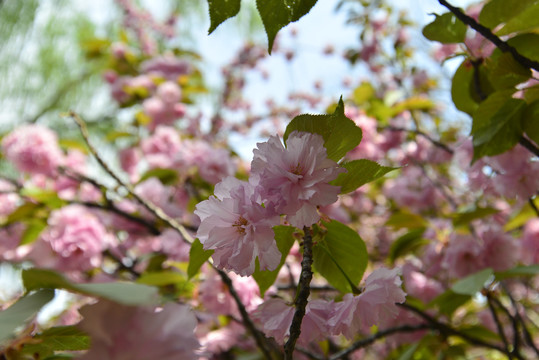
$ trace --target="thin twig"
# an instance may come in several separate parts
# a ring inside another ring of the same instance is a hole
[[[357,350],[365,347],[373,343],[377,340],[388,336],[397,333],[406,332],[404,333],[420,331],[428,329],[431,327],[427,324],[420,324],[416,325],[405,325],[387,329],[381,330],[374,334],[368,337],[359,340],[355,342],[347,348],[329,357],[329,360],[334,360],[341,359],[346,356]]]
[[[500,282],[503,289],[507,295],[510,300],[515,312],[515,318],[520,322],[524,336],[524,338],[528,346],[532,348],[536,354],[539,359],[539,349],[535,344],[534,340],[529,331],[526,325],[525,320],[521,315],[519,311],[518,304],[507,287],[504,282]]]
[[[169,226],[177,231],[187,243],[192,244],[194,240],[185,227],[177,222],[172,218],[170,217],[160,208],[136,194],[131,184],[124,182],[107,164],[99,155],[89,140],[89,134],[86,125],[79,115],[72,111],[70,115],[76,122],[80,129],[82,135],[90,151],[103,169],[121,186],[125,188],[132,197],[144,207],[158,218],[163,221]]]
[[[106,163],[99,155],[96,150],[91,144],[89,140],[89,135],[84,121],[74,112],[70,112],[70,116],[75,120],[80,129],[82,135],[91,153],[102,167],[118,184],[126,189],[129,193],[133,197],[150,212],[180,234],[187,243],[192,244],[194,240],[184,227],[164,213],[160,208],[149,202],[143,199],[135,193],[131,185],[124,182],[120,178]],[[244,324],[256,340],[258,346],[268,360],[272,360],[271,354],[266,347],[267,343],[263,335],[255,326],[248,314],[246,309],[234,288],[230,277],[223,271],[211,264],[221,277],[222,280],[228,288],[231,295],[234,299],[240,312]]]
[[[437,147],[449,153],[450,154],[454,154],[454,150],[449,147],[445,144],[433,138],[429,135],[421,130],[404,128],[405,127],[387,126],[383,126],[385,127],[380,127],[378,130],[398,131],[411,133],[423,137]]]
[[[285,360],[293,360],[293,354],[295,346],[301,332],[301,325],[305,315],[308,298],[310,294],[310,284],[313,276],[312,269],[313,256],[312,249],[312,235],[309,228],[305,227],[304,230],[305,235],[303,240],[304,252],[303,250],[302,269],[299,281],[299,285],[295,301],[295,311],[290,328],[290,335],[284,347],[285,356]]]
[[[489,293],[487,293],[487,303],[491,313],[496,325],[498,333],[503,343],[504,347],[505,354],[507,355],[510,360],[513,359],[512,353],[511,352],[509,348],[509,343],[505,334],[504,329],[499,318],[495,308],[494,307],[492,299],[492,295]]]
[[[447,8],[449,10],[461,21],[475,30],[499,48],[503,52],[509,52],[518,63],[527,68],[532,68],[539,72],[539,62],[530,59],[522,55],[514,48],[497,36],[488,28],[478,23],[476,20],[462,12],[460,9],[453,6],[444,0],[438,0],[440,4]]]
[[[464,340],[471,344],[488,348],[493,349],[505,354],[505,349],[497,345],[483,340],[469,335],[451,327],[450,325],[442,323],[436,319],[419,309],[409,304],[405,303],[401,304],[397,303],[396,305],[415,313],[421,317],[428,322],[431,326],[431,328],[440,331],[443,335],[448,336],[452,335],[459,337]]]
[[[231,278],[223,271],[219,269],[216,269],[221,278],[223,282],[227,287],[231,295],[234,299],[238,307],[243,320],[244,324],[253,336],[258,346],[263,353],[265,358],[269,360],[273,360],[270,351],[267,347],[267,343],[265,339],[264,334],[258,330],[253,322],[250,318],[245,307],[242,302],[238,294],[234,288]]]

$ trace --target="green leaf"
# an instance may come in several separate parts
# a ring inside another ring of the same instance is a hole
[[[392,215],[384,225],[391,226],[395,229],[407,228],[410,229],[419,228],[423,228],[427,226],[427,223],[423,217],[419,215],[405,212],[400,212]]]
[[[352,98],[355,104],[360,105],[362,105],[367,102],[371,99],[376,95],[376,91],[371,83],[367,82],[362,82],[358,87],[354,89],[353,93]]]
[[[495,341],[499,340],[499,335],[483,326],[479,325],[472,325],[458,328],[458,331],[462,333],[475,338],[482,339],[485,341]]]
[[[144,273],[137,279],[136,283],[143,284],[153,286],[164,286],[168,285],[181,283],[185,283],[187,280],[185,276],[177,272],[169,271],[160,271],[158,272],[148,272]]]
[[[539,144],[539,100],[537,100],[527,105],[527,106],[524,112],[523,119],[523,129],[526,133],[530,139]]]
[[[39,236],[43,230],[47,227],[47,223],[40,219],[31,219],[27,222],[27,226],[21,238],[19,245],[24,245],[29,244],[35,241]]]
[[[178,181],[179,177],[177,171],[169,168],[156,168],[149,170],[142,175],[138,183],[141,183],[148,179],[152,177],[156,177],[164,185],[175,185]]]
[[[287,139],[291,132],[295,130],[319,134],[324,138],[324,145],[327,151],[328,158],[338,161],[345,156],[347,152],[355,148],[360,143],[362,135],[362,130],[351,120],[346,117],[344,113],[344,104],[341,98],[333,114],[325,115],[315,115],[305,114],[297,116],[289,123],[283,136],[285,144]]]
[[[467,295],[473,295],[483,289],[486,282],[491,278],[494,273],[491,268],[487,268],[466,277],[456,282],[451,288],[452,291],[458,294]]]
[[[456,227],[469,224],[471,221],[488,216],[494,214],[498,213],[500,211],[497,209],[488,207],[484,208],[480,207],[475,208],[475,209],[457,213],[453,215],[453,225]]]
[[[508,40],[507,43],[512,46],[522,55],[532,60],[539,61],[539,34],[533,33],[528,33],[524,34],[518,35]]]
[[[489,72],[489,78],[490,82],[496,89],[501,90],[513,87],[528,80],[532,75],[530,70],[524,67],[514,59],[514,57],[509,53],[501,53],[498,57],[494,58],[494,56],[487,59],[487,68]]]
[[[536,30],[537,27],[539,27],[539,4],[535,2],[517,15],[508,20],[506,24],[499,30],[495,32],[499,36],[509,35],[510,34]]]
[[[538,274],[539,274],[539,264],[533,264],[535,265],[523,266],[518,266],[514,268],[504,271],[500,272],[496,272],[496,278],[499,280],[512,277],[523,276],[534,276]]]
[[[471,115],[473,114],[479,105],[475,98],[474,93],[475,93],[473,85],[473,76],[474,69],[470,62],[465,60],[456,71],[452,80],[451,93],[452,99],[457,109]]]
[[[491,29],[495,28],[498,24],[504,23],[521,13],[537,0],[520,0],[516,1],[498,0],[492,0],[484,5],[479,16],[479,22],[483,25]]]
[[[303,16],[307,14],[316,3],[318,0],[257,0],[256,2],[258,11],[261,17],[268,39],[268,52],[270,53],[273,46],[274,40],[279,30],[290,23],[298,20]]]
[[[343,293],[352,292],[357,292],[357,286],[362,278],[368,262],[368,257],[366,247],[364,242],[356,231],[339,222],[333,220],[323,224],[327,231],[323,239],[316,243],[313,247],[314,268],[332,285]]]
[[[237,15],[240,9],[241,5],[241,0],[208,0],[210,21],[211,23],[207,34],[210,34],[222,23],[226,20]]]
[[[44,204],[53,209],[59,208],[65,205],[66,203],[64,200],[60,199],[55,191],[49,190],[44,189],[36,187],[26,187],[20,190],[21,196],[27,197]]]
[[[409,360],[413,359],[413,356],[417,349],[419,345],[419,343],[414,343],[416,344],[412,344],[406,347],[406,350],[402,351],[400,355],[397,360]]]
[[[259,268],[258,259],[256,269],[253,276],[259,287],[261,296],[263,297],[265,293],[274,282],[281,268],[285,262],[288,254],[295,241],[293,235],[296,230],[294,227],[280,225],[273,228],[278,248],[282,255],[280,263],[276,269],[272,271],[265,270],[260,272]]]
[[[417,228],[401,236],[396,240],[392,243],[389,252],[389,259],[393,264],[396,259],[400,257],[410,253],[422,246],[429,243],[429,241],[421,237],[425,231],[425,228]]]
[[[62,289],[81,294],[110,300],[127,305],[136,305],[153,304],[157,299],[157,288],[139,284],[123,282],[97,283],[81,284],[71,282],[60,274],[50,270],[40,269],[27,269],[22,272],[23,283],[27,291],[39,289]]]
[[[458,294],[451,290],[448,290],[438,296],[428,304],[430,307],[434,306],[438,307],[440,313],[449,316],[458,308],[466,303],[471,300],[471,296],[469,295]]]
[[[204,250],[201,242],[197,237],[191,246],[189,256],[189,263],[187,272],[189,279],[193,277],[197,274],[201,267],[210,257],[214,252],[214,250]]]
[[[510,89],[493,93],[484,101],[483,101],[475,112],[473,118],[472,130],[474,150],[474,160],[484,156],[491,156],[499,154],[508,150],[518,143],[522,132],[521,123],[526,104],[524,100],[512,98],[514,90]]]
[[[42,307],[54,298],[54,290],[46,289],[48,290],[41,290],[21,298],[8,308],[0,312],[0,345],[11,338],[19,327],[24,326],[33,318],[34,318]]]
[[[436,18],[433,22],[424,27],[422,33],[427,39],[440,42],[445,44],[452,43],[459,43],[464,41],[467,29],[466,25],[456,18],[454,14],[450,13],[446,13],[442,15],[434,14]]]
[[[44,358],[49,354],[54,354],[55,351],[79,351],[88,349],[90,345],[90,340],[88,335],[74,326],[60,326],[47,329],[41,333],[33,337],[33,339],[36,343],[25,344],[21,352],[23,354],[29,354],[34,356],[38,354],[40,358]]]
[[[337,186],[341,186],[341,194],[345,194],[353,191],[365,184],[376,180],[382,177],[389,172],[398,168],[382,166],[373,161],[364,159],[363,159],[349,161],[341,165],[348,171],[346,173],[342,173],[330,184]]]

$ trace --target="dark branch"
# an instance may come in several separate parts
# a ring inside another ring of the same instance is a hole
[[[518,63],[527,68],[532,68],[539,72],[539,62],[530,59],[522,55],[514,48],[497,36],[488,28],[478,23],[476,20],[462,12],[460,9],[453,6],[444,0],[439,0],[439,3],[449,10],[461,21],[475,30],[499,48],[503,52],[509,52]]]
[[[418,325],[405,325],[397,327],[381,330],[367,338],[361,339],[355,342],[347,348],[339,352],[332,355],[328,360],[335,360],[342,359],[346,356],[357,350],[365,347],[373,343],[379,339],[398,333],[404,332],[406,333],[419,331],[428,329],[431,327],[427,324],[420,324]]]
[[[305,227],[304,230],[304,247],[302,263],[302,269],[299,282],[299,286],[295,302],[295,308],[296,308],[290,328],[290,335],[284,347],[285,355],[285,360],[293,360],[293,354],[295,347],[295,345],[300,335],[302,321],[305,315],[308,298],[310,294],[310,284],[313,276],[312,269],[313,256],[312,249],[312,236],[309,228]]]

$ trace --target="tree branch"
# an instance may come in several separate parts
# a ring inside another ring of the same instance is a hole
[[[476,20],[462,12],[459,8],[453,6],[444,0],[438,0],[440,4],[449,10],[461,21],[475,30],[499,48],[503,52],[509,52],[518,63],[527,68],[532,68],[539,72],[539,62],[530,59],[522,55],[514,48],[497,36],[488,28],[478,23]]]
[[[426,133],[420,130],[414,129],[409,129],[401,127],[391,126],[385,126],[383,127],[379,127],[378,130],[382,130],[397,131],[407,132],[424,137],[426,139],[434,145],[447,152],[450,154],[454,154],[454,150],[449,147],[443,143],[437,140],[436,140]]]
[[[499,318],[495,308],[494,307],[491,293],[487,293],[487,303],[491,313],[496,325],[498,333],[504,345],[504,349],[505,353],[508,357],[511,360],[513,359],[513,356],[509,348],[509,343],[505,334],[504,329]]]
[[[285,355],[285,360],[293,360],[293,354],[296,343],[300,335],[302,321],[305,315],[308,298],[310,294],[310,284],[313,275],[312,270],[313,255],[312,250],[312,235],[309,228],[305,227],[303,258],[301,263],[302,267],[297,294],[295,301],[295,306],[296,310],[294,314],[290,328],[290,335],[284,347]]]
[[[447,324],[440,322],[426,313],[419,309],[409,304],[405,303],[401,304],[397,303],[396,305],[406,309],[418,315],[425,320],[430,324],[430,328],[435,329],[439,331],[445,336],[457,336],[471,344],[479,346],[496,350],[506,355],[505,349],[497,345],[480,339],[461,332],[453,328]]]
[[[357,350],[365,347],[373,343],[377,340],[388,336],[397,333],[403,332],[407,333],[410,332],[414,332],[431,328],[428,324],[421,324],[417,325],[405,325],[387,329],[381,330],[374,334],[368,337],[359,340],[355,342],[347,348],[329,357],[329,360],[335,360],[342,359],[346,356]]]
[[[125,188],[128,192],[133,197],[150,212],[180,234],[187,243],[192,244],[194,240],[188,232],[185,227],[174,220],[164,213],[162,209],[143,199],[135,193],[133,187],[129,184],[124,182],[120,178],[106,163],[99,155],[89,140],[89,136],[85,122],[73,111],[69,114],[76,122],[87,145],[91,154],[95,157],[98,162],[107,173],[121,186]],[[218,272],[222,280],[228,288],[231,295],[235,301],[242,317],[243,322],[246,327],[252,334],[256,341],[258,346],[268,360],[272,360],[271,354],[266,346],[266,341],[264,335],[257,329],[247,313],[246,309],[234,288],[231,279],[224,271],[217,269],[214,265],[210,263],[214,269]]]

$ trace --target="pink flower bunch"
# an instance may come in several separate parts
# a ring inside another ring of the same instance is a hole
[[[230,152],[226,149],[214,147],[207,142],[202,140],[192,140],[188,139],[183,142],[179,152],[176,154],[174,167],[184,173],[192,173],[193,168],[199,171],[197,172],[203,180],[211,184],[216,184],[228,176],[232,176],[236,173],[237,165],[230,156]]]
[[[171,360],[182,359],[189,360],[199,359],[196,353],[200,345],[194,334],[197,321],[193,312],[188,306],[174,303],[168,303],[161,308],[126,306],[108,301],[102,300],[97,303],[83,307],[80,312],[84,319],[77,325],[91,336],[91,346],[87,353],[81,356],[79,360],[146,360],[150,359]]]
[[[482,269],[489,267],[497,271],[502,271],[507,270],[516,265],[518,261],[520,252],[519,246],[513,237],[503,232],[503,230],[495,227],[489,227],[481,230],[479,234],[479,239],[476,239],[470,235],[453,235],[443,255],[442,268],[446,270],[451,278],[460,278],[469,275]]]
[[[288,137],[285,148],[277,136],[272,136],[266,143],[258,143],[251,166],[252,174],[258,177],[260,192],[265,204],[272,203],[279,214],[285,214],[289,223],[294,226],[300,228],[316,223],[320,218],[316,207],[329,205],[335,202],[340,191],[340,187],[328,184],[341,173],[347,171],[334,161],[328,158],[323,139],[321,135],[304,132],[293,131]]]
[[[384,325],[392,321],[400,313],[396,303],[404,303],[406,295],[401,287],[402,283],[398,268],[391,270],[380,268],[367,277],[363,293],[357,296],[346,294],[341,302],[336,303],[320,299],[314,299],[309,301],[302,324],[299,342],[306,345],[313,341],[318,341],[328,336],[343,334],[346,338],[351,339],[360,332],[368,331],[369,327],[373,325]],[[283,343],[288,335],[295,309],[280,298],[272,298],[260,305],[253,315],[254,319],[258,322],[267,336],[274,337],[277,342]]]
[[[180,76],[189,74],[192,70],[191,64],[188,62],[172,55],[166,55],[162,56],[157,56],[143,62],[140,67],[141,72],[145,73],[152,76],[166,79],[173,82],[177,81]]]
[[[2,140],[2,149],[7,160],[14,164],[19,171],[31,174],[41,174],[49,176],[56,174],[58,166],[63,165],[64,155],[58,145],[58,141],[56,133],[45,127],[40,125],[23,125],[15,129]]]
[[[145,158],[151,168],[169,168],[173,167],[174,160],[182,145],[180,139],[178,132],[172,127],[161,125],[159,125],[151,136],[145,139],[141,143],[141,148]]]
[[[402,175],[395,179],[390,179],[385,182],[383,190],[386,196],[396,202],[400,207],[404,207],[419,211],[423,211],[435,208],[442,201],[442,196],[433,184],[418,167],[413,167],[409,166],[402,169]]]
[[[43,235],[43,239],[50,244],[50,246],[57,257],[57,261],[55,267],[60,270],[74,270],[85,271],[100,265],[102,257],[101,253],[112,244],[113,240],[112,236],[108,234],[104,226],[96,216],[84,207],[79,205],[69,205],[57,210],[53,211],[50,216],[48,222],[48,228]]]
[[[262,205],[258,191],[253,184],[229,177],[215,186],[215,195],[197,205],[194,213],[202,220],[198,229],[197,236],[205,249],[214,249],[213,258],[216,266],[223,269],[230,269],[243,276],[251,275],[255,269],[255,260],[258,256],[260,269],[274,270],[282,259],[274,238],[273,227],[279,224],[280,218],[271,204]]]
[[[153,120],[149,126],[151,131],[161,124],[170,125],[177,119],[181,117],[185,114],[185,106],[179,102],[181,99],[181,90],[177,83],[171,81],[167,81],[159,86],[155,95],[145,100],[142,105],[145,113]]]

